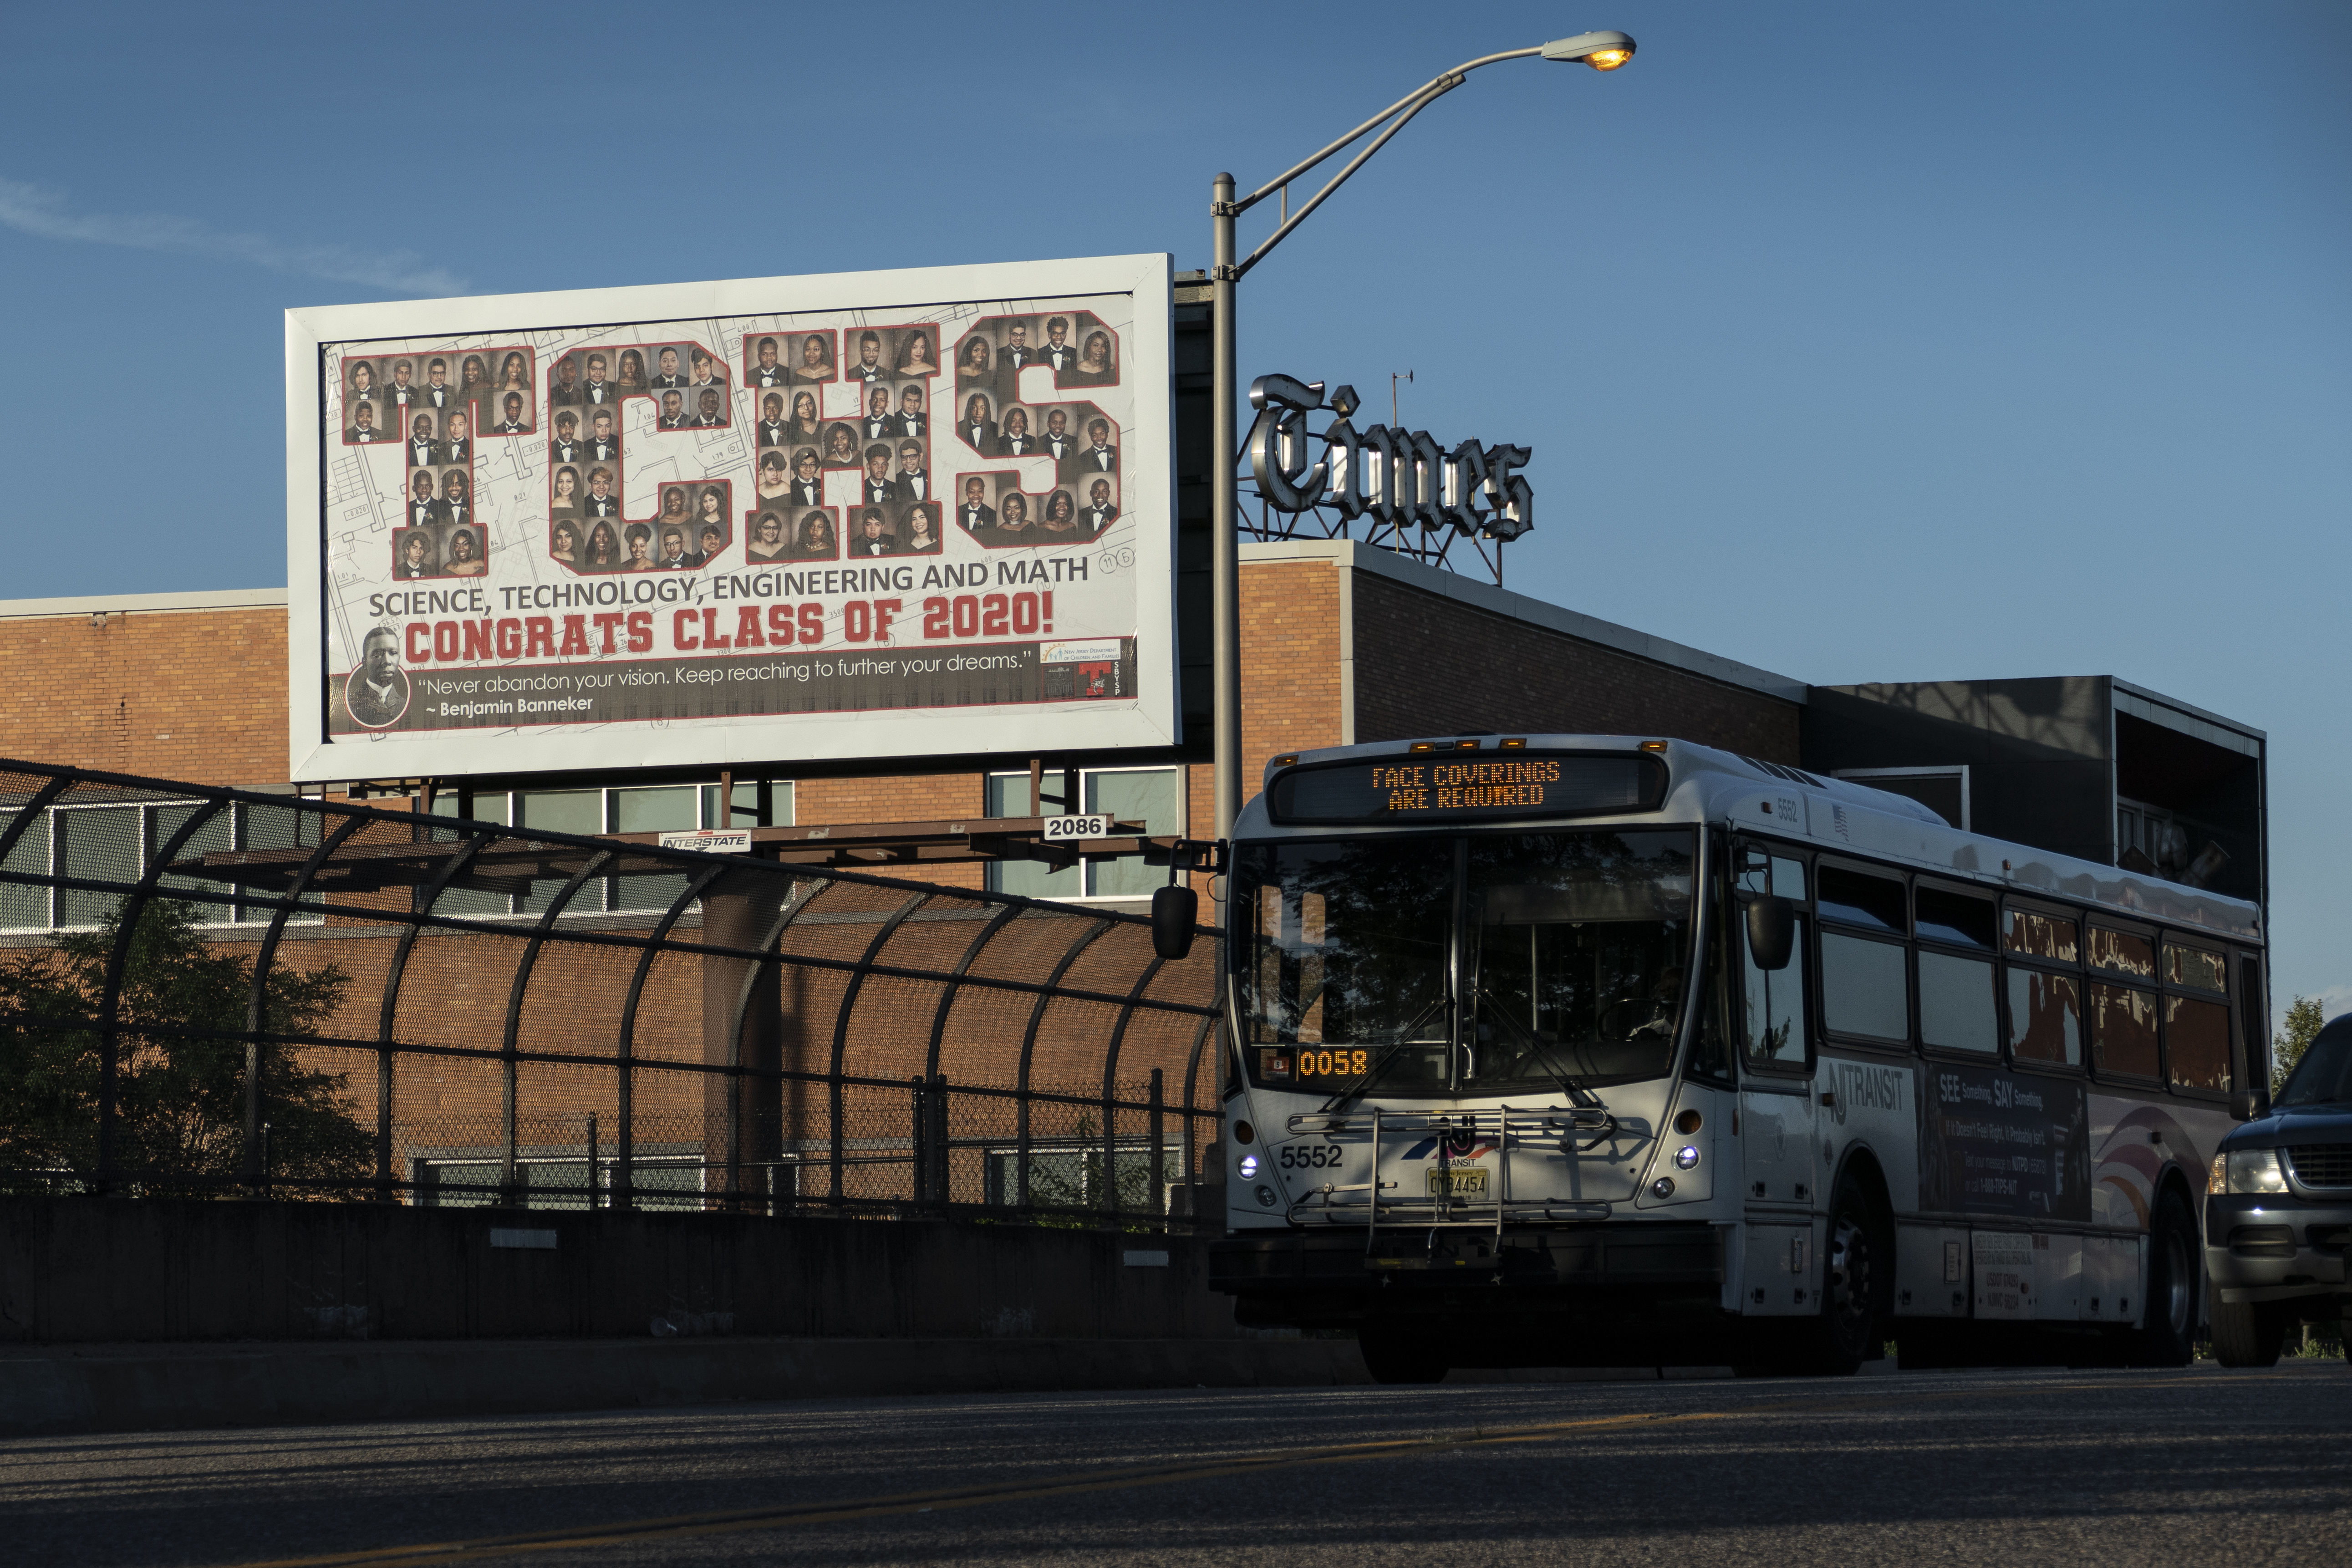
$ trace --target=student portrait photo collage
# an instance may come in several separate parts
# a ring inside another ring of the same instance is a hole
[[[404,453],[402,514],[392,538],[394,579],[479,576],[486,570],[488,540],[475,510],[472,465],[478,441],[530,435],[535,430],[536,401],[532,350],[514,345],[487,349],[346,359],[341,366],[345,446],[398,445]]]
[[[550,392],[548,553],[556,563],[579,573],[701,570],[715,563],[733,539],[730,482],[709,479],[662,484],[654,517],[630,522],[623,517],[624,441],[622,404],[631,396],[652,399],[657,430],[719,429],[730,426],[730,391],[725,367],[707,347],[690,341],[575,350],[556,360]]]
[[[1071,309],[980,317],[960,330],[933,322],[751,332],[741,340],[740,368],[697,341],[597,343],[548,354],[542,393],[539,353],[521,344],[347,358],[341,365],[344,446],[399,446],[404,458],[400,520],[391,542],[396,580],[482,576],[491,544],[476,503],[475,452],[482,441],[529,437],[548,447],[545,552],[551,562],[577,574],[712,569],[740,542],[749,565],[939,553],[951,528],[991,551],[1078,544],[1097,540],[1121,516],[1120,425],[1092,395],[1121,383],[1118,334],[1089,310]],[[626,399],[647,398],[656,430],[727,430],[737,421],[730,379],[740,372],[752,437],[753,493],[740,499],[728,479],[663,480],[635,520],[624,516]]]
[[[1076,311],[981,319],[958,342],[954,352],[956,469],[963,475],[950,514],[956,525],[988,548],[1035,547],[1091,541],[1119,516],[1119,430],[1116,422],[1085,396],[1082,389],[1117,385],[1119,376],[1116,334],[1090,312]],[[1053,485],[1042,492],[1023,490],[1017,473],[972,475],[967,455],[986,458],[1053,459]],[[1034,398],[1047,375],[1055,394],[1076,389],[1078,397],[1024,400],[1024,382]]]
[[[755,334],[745,339],[746,386],[756,410],[755,505],[747,514],[746,559],[753,564],[936,552],[941,546],[940,507],[931,473],[931,382],[941,372],[935,325],[903,325]],[[856,502],[845,504],[846,475],[857,475]]]

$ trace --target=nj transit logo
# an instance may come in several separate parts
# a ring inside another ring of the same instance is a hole
[[[1824,1075],[1830,1085],[1832,1114],[1839,1126],[1846,1123],[1849,1109],[1898,1112],[1903,1110],[1903,1084],[1909,1075],[1907,1068],[1865,1065],[1842,1061],[1824,1062]]]
[[[1496,1141],[1480,1138],[1464,1145],[1457,1144],[1449,1151],[1449,1159],[1455,1162],[1475,1162],[1497,1148]],[[1432,1136],[1413,1145],[1401,1157],[1408,1162],[1435,1159],[1439,1139]]]

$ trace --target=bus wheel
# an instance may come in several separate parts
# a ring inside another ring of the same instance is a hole
[[[2282,1353],[2287,1331],[2287,1317],[2275,1309],[2252,1302],[2215,1301],[2210,1306],[2210,1328],[2215,1357],[2226,1368],[2259,1368],[2275,1365]]]
[[[1821,1314],[1803,1324],[1800,1355],[1804,1370],[1825,1375],[1853,1375],[1872,1350],[1891,1296],[1893,1251],[1859,1183],[1850,1174],[1840,1180],[1831,1209]]]
[[[2151,1216],[2147,1240],[2149,1254],[2145,1325],[2133,1335],[2130,1361],[2136,1366],[2184,1366],[2193,1361],[2198,1295],[2198,1237],[2194,1219],[2178,1192],[2167,1191],[2160,1196]]]
[[[1893,1248],[1891,1238],[1858,1181],[1850,1174],[1840,1179],[1832,1205],[1820,1312],[1807,1318],[1756,1321],[1748,1323],[1748,1352],[1734,1367],[1742,1377],[1797,1374],[1843,1376],[1854,1373],[1877,1343],[1881,1324],[1888,1319],[1892,1287]]]
[[[1418,1332],[1391,1325],[1368,1325],[1359,1329],[1358,1339],[1365,1365],[1375,1383],[1385,1384],[1433,1384],[1443,1381],[1450,1369],[1428,1331]]]

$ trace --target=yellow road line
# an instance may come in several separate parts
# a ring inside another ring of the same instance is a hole
[[[1770,1414],[1825,1414],[1941,1400],[1996,1397],[2029,1392],[2006,1385],[1990,1389],[1915,1390],[1832,1399],[1805,1399],[1754,1404],[1737,1409],[1674,1414],[1648,1412],[1472,1431],[1449,1436],[1396,1439],[1278,1450],[1224,1460],[1136,1467],[1053,1480],[895,1494],[839,1502],[707,1511],[593,1526],[276,1560],[246,1568],[418,1568],[547,1552],[584,1550],[641,1542],[920,1513],[1182,1482],[1242,1477],[1275,1470],[1540,1440],[1631,1426],[1721,1421]],[[2036,1383],[2033,1394],[2084,1389],[2122,1390],[2177,1386],[2177,1381]]]

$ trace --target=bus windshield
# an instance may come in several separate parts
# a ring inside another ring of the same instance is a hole
[[[1380,1091],[1420,1095],[1549,1092],[1658,1077],[1671,1066],[1690,948],[1695,836],[1691,829],[1567,831],[1306,839],[1236,847],[1235,977],[1250,1076],[1265,1086],[1326,1093]]]

